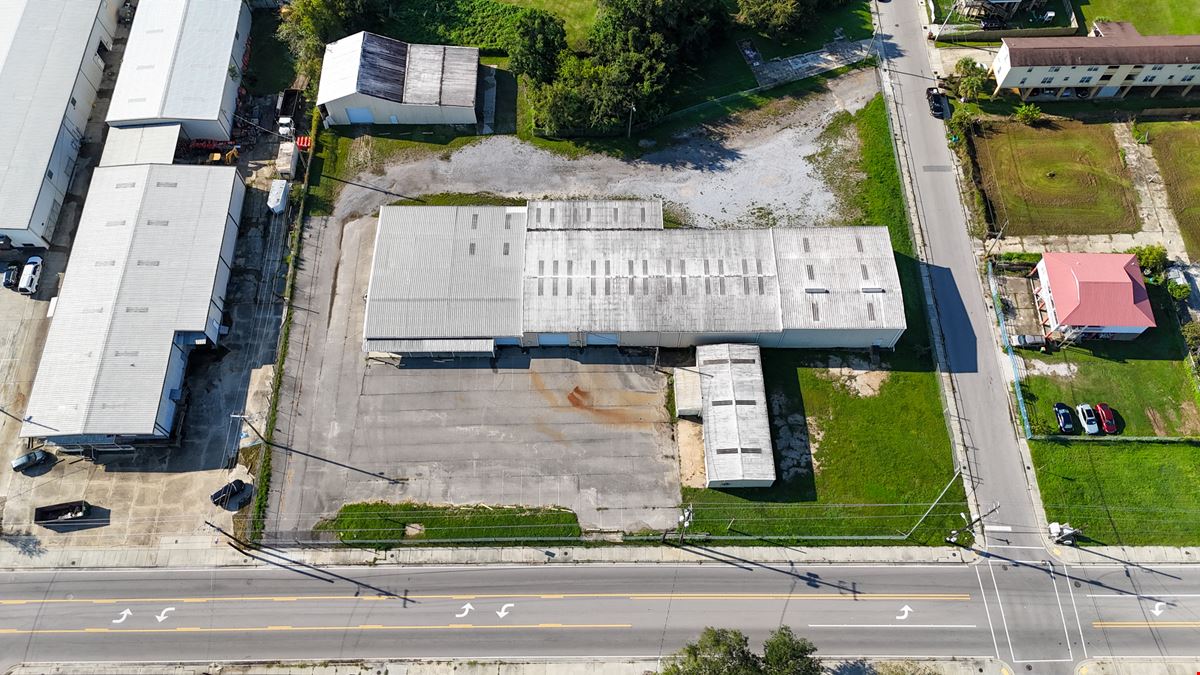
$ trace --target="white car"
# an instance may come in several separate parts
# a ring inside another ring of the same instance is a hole
[[[32,256],[26,261],[21,273],[17,289],[19,293],[27,295],[33,295],[37,293],[38,286],[42,270],[43,260],[40,256]]]
[[[1083,403],[1076,406],[1076,412],[1079,418],[1084,431],[1089,435],[1095,435],[1100,433],[1100,429],[1095,411],[1090,404]]]

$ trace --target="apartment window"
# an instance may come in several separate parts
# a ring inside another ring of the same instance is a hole
[[[1099,66],[1089,66],[1087,69],[1088,72],[1095,72],[1099,70]]]
[[[1030,68],[1027,68],[1027,73],[1031,73],[1033,72],[1033,68],[1032,67],[1028,67]]]
[[[72,108],[76,107],[77,103],[76,99],[72,96],[70,99],[70,105]]]
[[[1190,82],[1194,80],[1194,76],[1192,75],[1187,75],[1182,77],[1181,78],[1181,82]]]
[[[1157,78],[1154,76],[1147,76],[1143,78],[1142,82],[1147,83],[1152,83]]]
[[[1053,77],[1045,77],[1040,81],[1043,85],[1052,83],[1054,79]]]
[[[1107,75],[1102,75],[1098,81],[1103,82],[1111,80],[1112,76],[1109,74],[1105,74]]]
[[[1155,65],[1150,69],[1153,71],[1160,71],[1164,69],[1164,65]]]
[[[46,174],[47,179],[52,180],[54,179],[54,173],[51,169],[47,169]]]
[[[1062,68],[1058,66],[1055,66],[1050,68],[1050,72],[1059,72]]]
[[[1080,84],[1086,84],[1091,82],[1093,78],[1090,76],[1084,76],[1080,78]]]
[[[1200,64],[1196,65],[1194,65],[1190,66],[1190,70],[1200,70]]]
[[[1019,85],[1023,85],[1026,83],[1027,79],[1028,78],[1021,78]]]

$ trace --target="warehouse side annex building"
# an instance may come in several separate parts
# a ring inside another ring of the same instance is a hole
[[[600,345],[678,347],[723,343],[748,343],[777,348],[893,348],[906,327],[900,283],[887,229],[883,227],[664,230],[661,201],[535,201],[521,207],[390,206],[381,208],[367,296],[363,348],[367,352],[403,356],[491,356],[498,346],[575,346]]]

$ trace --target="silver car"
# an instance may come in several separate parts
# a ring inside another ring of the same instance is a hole
[[[1089,435],[1095,435],[1100,433],[1100,429],[1097,416],[1091,405],[1087,403],[1082,403],[1076,406],[1076,411],[1084,431]]]

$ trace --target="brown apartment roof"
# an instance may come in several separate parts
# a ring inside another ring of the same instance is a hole
[[[1143,36],[1127,22],[1100,22],[1095,25],[1101,36],[1084,37],[1004,38],[1003,43],[1008,46],[1012,67],[1147,64],[1200,64],[1200,35],[1165,35]]]

